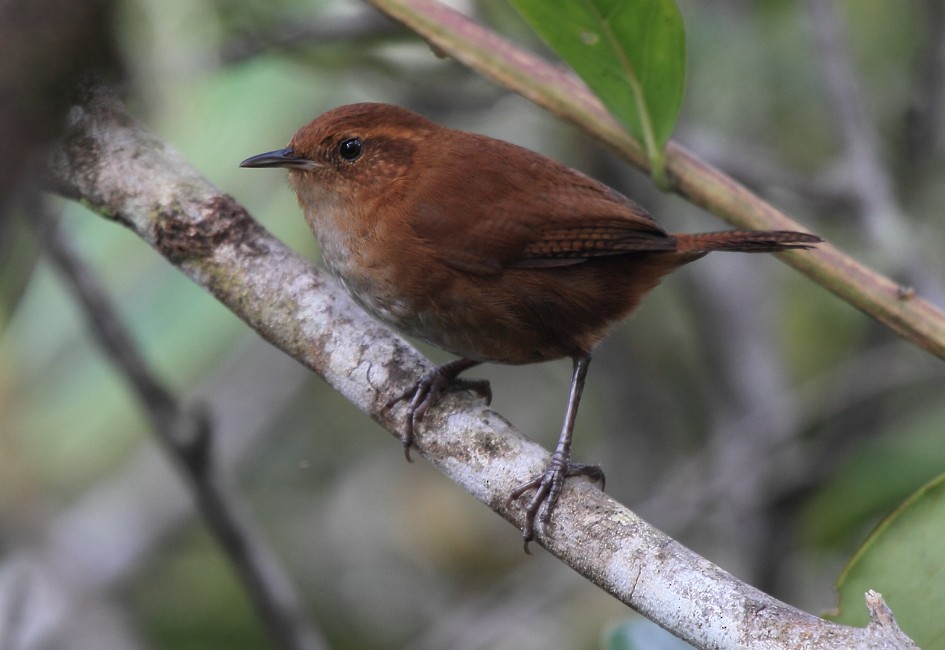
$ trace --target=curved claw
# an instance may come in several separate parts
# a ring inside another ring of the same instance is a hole
[[[593,482],[599,482],[602,490],[606,481],[602,468],[596,464],[578,464],[560,459],[555,455],[552,459],[545,471],[515,489],[510,495],[506,506],[511,507],[512,503],[531,490],[536,491],[525,507],[525,520],[522,528],[524,549],[530,555],[528,544],[534,539],[536,530],[546,534],[552,512],[556,505],[566,479],[575,476],[585,476]]]
[[[388,409],[400,402],[409,399],[407,407],[407,418],[403,432],[400,437],[403,444],[406,460],[411,463],[410,449],[413,444],[415,425],[439,399],[443,393],[464,390],[470,390],[486,400],[487,405],[491,404],[492,396],[491,386],[487,380],[458,379],[457,374],[479,363],[468,359],[459,359],[438,367],[426,373],[411,387],[387,402],[384,408]]]

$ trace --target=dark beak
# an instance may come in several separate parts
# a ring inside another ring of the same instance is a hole
[[[322,166],[309,159],[295,153],[292,148],[285,148],[256,155],[248,158],[241,162],[239,166],[245,168],[274,168],[278,167],[310,170]]]

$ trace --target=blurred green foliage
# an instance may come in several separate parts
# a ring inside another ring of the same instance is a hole
[[[685,31],[681,16],[674,0],[606,0],[562,3],[552,12],[541,0],[513,0],[513,4],[529,24],[583,80],[607,108],[644,147],[651,166],[651,173],[658,185],[669,187],[665,174],[665,146],[672,133],[681,109],[685,83]]]
[[[607,459],[608,492],[696,550],[764,590],[812,612],[833,606],[832,582],[869,530],[898,502],[945,468],[941,365],[773,260],[718,255],[674,274],[596,355],[575,440],[578,459]],[[606,631],[629,616],[625,608],[542,554],[522,555],[517,532],[421,462],[403,463],[399,443],[321,382],[299,371],[283,388],[268,373],[280,354],[128,232],[73,203],[61,202],[62,225],[115,302],[156,374],[186,401],[212,399],[219,422],[254,394],[267,423],[229,477],[298,583],[310,613],[335,648],[606,648]],[[671,230],[714,230],[725,226],[676,197],[666,196],[591,139],[448,60],[437,59],[420,39],[376,20],[370,7],[349,1],[139,0],[119,3],[118,34],[128,69],[127,100],[133,113],[293,248],[318,261],[318,252],[281,173],[249,173],[236,165],[249,155],[283,146],[297,127],[330,107],[363,100],[399,102],[446,124],[509,139],[573,165],[633,196]],[[854,0],[838,3],[863,101],[918,256],[891,260],[864,229],[860,206],[844,181],[844,147],[803,2],[679,1],[688,36],[688,82],[678,139],[865,263],[914,285],[941,302],[945,277],[941,125],[919,118],[940,108],[943,78],[934,75],[936,4]],[[153,441],[134,397],[88,336],[82,316],[45,259],[24,248],[4,261],[4,281],[17,276],[22,295],[0,283],[0,549],[51,554],[50,538]],[[156,533],[126,571],[100,585],[98,598],[118,610],[147,646],[253,648],[263,646],[263,633],[234,574],[194,517]],[[559,428],[570,367],[563,362],[522,368],[486,367],[501,414],[549,446]],[[466,7],[494,29],[547,54],[514,13],[489,1]],[[164,510],[143,510],[131,530],[102,530],[94,517],[86,525],[117,544],[163,520]]]

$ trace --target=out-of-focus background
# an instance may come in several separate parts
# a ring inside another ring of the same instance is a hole
[[[873,525],[906,496],[945,468],[945,411],[942,364],[770,257],[716,254],[675,273],[596,354],[576,432],[575,457],[605,464],[608,493],[691,548],[759,588],[815,614],[833,606],[832,582]],[[58,201],[64,235],[100,279],[154,371],[182,400],[210,407],[228,484],[301,591],[308,616],[334,648],[599,648],[635,614],[540,551],[523,555],[518,532],[421,461],[405,463],[400,444],[321,381],[265,342],[129,232],[73,203]],[[258,648],[268,643],[235,573],[191,507],[185,484],[165,460],[132,393],[89,336],[83,313],[36,244],[29,208],[11,199],[0,224],[0,629],[14,630],[10,647]],[[861,261],[942,304],[945,300],[943,103],[945,12],[944,2],[679,0],[688,33],[688,84],[677,139]],[[648,208],[671,231],[713,230],[728,227],[677,197],[666,195],[590,137],[465,69],[362,3],[339,0],[118,0],[103,3],[68,57],[94,53],[134,114],[290,246],[317,262],[319,255],[281,171],[247,171],[236,166],[250,155],[284,146],[296,128],[330,107],[358,101],[396,102],[451,126],[502,138],[547,154],[618,188]],[[571,364],[563,362],[516,368],[485,366],[475,374],[492,380],[495,408],[531,437],[552,446],[563,414]],[[505,2],[464,2],[456,6],[512,40],[548,54]],[[28,143],[0,142],[5,170],[47,140],[59,115],[53,109]],[[47,40],[27,33],[9,46],[40,77]],[[67,12],[42,16],[55,34]],[[437,362],[448,356],[423,348]]]

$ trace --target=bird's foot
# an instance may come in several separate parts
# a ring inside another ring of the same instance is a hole
[[[458,378],[457,374],[477,363],[465,359],[461,359],[440,366],[426,373],[412,386],[389,401],[384,407],[388,409],[402,401],[408,400],[406,424],[400,436],[407,460],[411,462],[410,449],[413,443],[415,426],[423,417],[430,407],[434,405],[444,393],[465,390],[472,391],[485,400],[487,405],[491,404],[493,394],[488,380]]]
[[[528,545],[534,538],[536,530],[546,534],[552,512],[556,505],[566,479],[575,476],[585,476],[593,482],[599,482],[603,491],[605,478],[602,468],[596,464],[576,464],[556,452],[553,456],[545,471],[514,490],[508,500],[508,506],[531,490],[536,491],[525,507],[525,520],[522,532],[525,553],[530,553]]]

